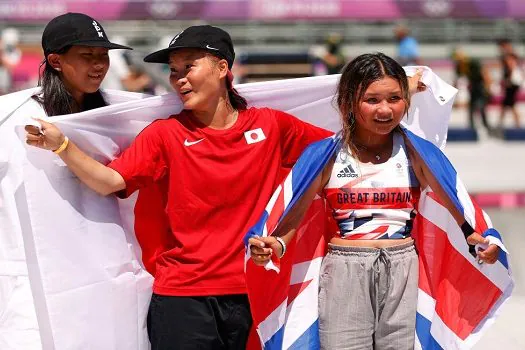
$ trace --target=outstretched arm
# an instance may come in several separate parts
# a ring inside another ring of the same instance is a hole
[[[466,224],[464,217],[454,205],[442,187],[419,156],[407,142],[411,162],[415,173],[422,188],[429,186],[439,199],[443,205],[451,214],[459,226],[461,227]],[[477,254],[478,260],[491,264],[495,263],[497,260],[500,248],[496,245],[491,244],[486,250],[480,251]],[[483,237],[480,233],[472,232],[467,238],[467,243],[471,245],[482,244],[487,244],[489,243],[488,239]]]
[[[27,144],[44,149],[54,151],[58,150],[62,146],[63,150],[58,154],[68,167],[82,182],[95,191],[102,195],[107,195],[122,190],[126,188],[125,182],[122,176],[116,171],[102,164],[90,157],[76,146],[72,141],[66,141],[66,137],[54,124],[41,120],[37,120],[41,125],[41,129],[31,125],[26,125],[25,129],[27,133],[26,140]],[[64,144],[67,147],[63,148]]]

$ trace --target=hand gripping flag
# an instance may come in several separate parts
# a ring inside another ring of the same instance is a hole
[[[413,235],[418,249],[420,269],[416,321],[416,349],[470,349],[479,338],[483,330],[493,322],[500,306],[509,297],[513,287],[506,251],[499,234],[492,226],[488,217],[468,195],[455,170],[446,157],[435,145],[404,129],[407,141],[412,145],[470,227],[501,247],[497,263],[491,265],[479,264],[471,253],[463,232],[452,216],[430,189],[425,189],[420,198],[419,211],[414,224]],[[322,199],[317,198],[312,204],[296,235],[287,249],[287,253],[280,262],[273,261],[263,268],[254,265],[249,258],[248,248],[245,269],[254,322],[263,349],[316,349],[320,348],[318,332],[318,298],[319,274],[322,259],[326,252],[326,235],[329,231],[326,220],[327,216]],[[257,224],[246,235],[245,244],[252,235],[265,236],[270,235],[308,188],[312,182],[339,149],[340,137],[334,136],[311,145],[305,151],[284,181],[277,189]]]

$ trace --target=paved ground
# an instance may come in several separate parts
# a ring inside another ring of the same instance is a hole
[[[525,192],[525,142],[505,142],[495,139],[489,139],[470,143],[458,143],[448,142],[445,151],[469,191],[473,193],[480,192]]]
[[[448,142],[445,151],[449,157],[470,192],[525,192],[525,142],[507,142],[494,138],[489,137],[483,128],[478,131],[480,140],[476,142]],[[463,109],[455,109],[452,114],[450,126],[455,127],[463,127],[467,125],[467,112]],[[490,125],[497,125],[499,110],[495,107],[491,107],[488,112]],[[525,104],[520,104],[519,109],[522,116],[522,123],[525,127]],[[506,124],[510,126],[510,114]]]

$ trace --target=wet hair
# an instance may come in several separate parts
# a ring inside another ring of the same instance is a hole
[[[99,90],[93,93],[88,93],[84,94],[84,98],[81,106],[77,106],[76,102],[71,94],[67,89],[62,79],[59,74],[49,63],[46,57],[40,65],[38,86],[42,87],[41,93],[32,97],[40,103],[48,116],[64,115],[72,113],[76,110],[84,111],[106,106],[107,104]],[[72,47],[69,46],[55,53],[60,54],[64,54]]]
[[[355,116],[358,110],[361,101],[367,89],[372,83],[385,77],[389,77],[397,81],[401,89],[402,97],[406,104],[405,114],[408,110],[410,99],[408,81],[405,71],[394,59],[381,53],[373,53],[360,55],[347,64],[344,68],[338,85],[336,99],[343,125],[342,132],[343,142],[351,148],[353,154],[355,154],[355,148],[352,139],[356,124]]]

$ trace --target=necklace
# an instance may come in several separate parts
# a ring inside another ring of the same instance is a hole
[[[381,154],[384,150],[383,149],[376,151],[372,150],[368,147],[364,145],[354,142],[354,144],[358,150],[365,151],[373,154],[377,161],[381,160]]]

